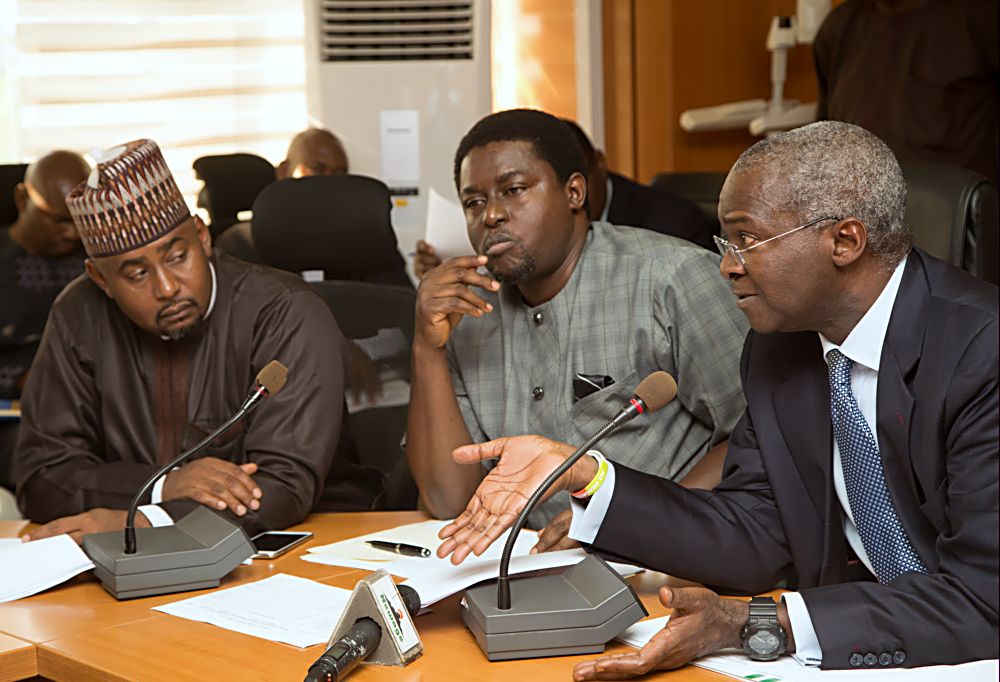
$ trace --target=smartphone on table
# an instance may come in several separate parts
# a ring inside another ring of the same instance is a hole
[[[267,531],[254,536],[251,540],[256,550],[253,558],[260,558],[273,559],[283,554],[312,537],[313,533],[309,532]]]

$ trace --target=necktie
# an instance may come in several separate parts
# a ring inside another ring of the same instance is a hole
[[[851,370],[853,362],[837,350],[831,350],[827,355],[830,382],[833,431],[839,449],[848,499],[855,524],[876,576],[880,583],[888,583],[906,572],[928,572],[914,550],[898,517],[884,477],[878,446],[861,412],[851,388]]]

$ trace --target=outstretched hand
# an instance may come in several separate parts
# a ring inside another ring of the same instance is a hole
[[[578,664],[573,671],[573,681],[634,679],[652,671],[675,669],[693,660],[713,653],[721,649],[740,646],[740,631],[749,614],[747,602],[722,598],[712,591],[702,588],[672,588],[662,587],[659,594],[660,601],[665,607],[673,608],[673,612],[664,629],[655,634],[642,649],[628,653],[609,655]]]
[[[485,460],[499,458],[499,462],[480,484],[464,512],[440,531],[439,536],[445,540],[437,550],[438,557],[444,558],[450,554],[452,564],[458,565],[471,553],[480,555],[513,524],[533,492],[551,472],[559,466],[574,450],[571,446],[534,435],[498,439],[484,443],[462,446],[453,452],[454,461],[463,464],[474,464]],[[578,463],[555,483],[543,500],[560,490],[570,488],[581,475],[573,473],[582,465]]]

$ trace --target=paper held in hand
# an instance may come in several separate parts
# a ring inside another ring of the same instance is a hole
[[[476,254],[469,241],[464,213],[460,205],[446,199],[431,187],[428,194],[426,226],[424,240],[434,248],[437,256],[443,261],[453,257]]]

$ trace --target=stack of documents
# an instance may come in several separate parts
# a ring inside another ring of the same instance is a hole
[[[303,648],[327,642],[347,603],[352,591],[327,585],[314,581],[285,574],[276,575],[251,583],[209,593],[158,607],[154,610],[184,618],[212,624],[230,630]]]
[[[401,526],[396,528],[309,549],[309,553],[300,558],[310,562],[364,569],[374,571],[381,569],[393,575],[409,579],[405,582],[416,590],[421,599],[421,605],[425,607],[482,581],[496,578],[503,549],[509,530],[492,544],[482,556],[470,555],[460,566],[453,566],[447,558],[441,559],[436,556],[436,551],[443,541],[438,538],[438,532],[451,521],[427,521]],[[575,565],[588,556],[581,548],[530,555],[530,549],[538,542],[537,531],[522,530],[515,543],[509,570],[512,575]],[[425,558],[403,556],[372,548],[365,543],[369,540],[378,540],[415,545],[429,549],[432,555]],[[632,575],[640,570],[631,566],[611,564],[622,575]]]
[[[94,565],[68,534],[57,536],[25,543],[18,540],[0,545],[0,603],[11,601],[36,594],[64,582],[85,571],[92,569]]]
[[[790,657],[784,657],[772,662],[753,662],[741,651],[732,653],[713,655],[693,661],[693,665],[717,672],[741,680],[769,680],[776,682],[937,682],[943,680],[961,680],[965,682],[996,682],[1000,673],[1000,660],[986,660],[953,666],[934,666],[906,669],[863,668],[856,670],[822,670],[816,667],[805,667]],[[630,646],[640,648],[646,644],[654,634],[663,628],[668,620],[668,616],[640,621],[626,630],[616,639]]]

